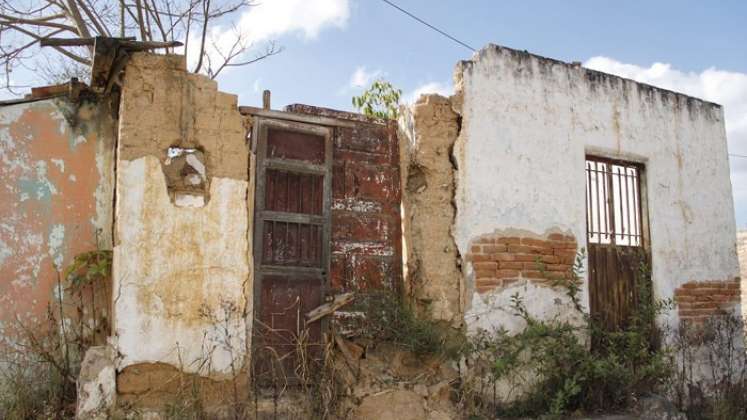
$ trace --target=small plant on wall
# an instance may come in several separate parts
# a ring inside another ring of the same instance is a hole
[[[112,250],[95,250],[76,255],[73,261],[65,271],[65,279],[68,283],[67,289],[77,301],[73,304],[75,308],[77,319],[79,339],[85,342],[80,345],[85,348],[89,345],[104,344],[109,332],[110,294],[110,284],[112,265]]]
[[[388,81],[381,79],[377,79],[359,96],[352,97],[352,103],[354,107],[365,115],[370,117],[386,119],[397,119],[399,111],[399,102],[401,97],[402,91],[396,88]]]

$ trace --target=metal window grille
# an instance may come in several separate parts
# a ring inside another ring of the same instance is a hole
[[[643,245],[641,222],[640,177],[641,167],[636,164],[594,157],[586,157],[586,186],[587,234],[589,243],[639,247]]]

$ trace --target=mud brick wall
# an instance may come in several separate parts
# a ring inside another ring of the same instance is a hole
[[[375,288],[399,289],[402,280],[400,203],[401,199],[398,138],[395,126],[363,117],[362,115],[304,105],[289,105],[285,111],[342,119],[355,122],[354,127],[335,127],[333,148],[331,246],[331,262],[330,285],[334,292]]]
[[[539,285],[552,286],[559,280],[570,279],[577,246],[574,236],[553,233],[544,238],[533,236],[506,236],[498,234],[481,236],[472,242],[467,260],[472,263],[475,281],[475,290],[482,294],[498,288],[502,288],[521,280],[526,280]]]
[[[731,311],[740,301],[740,281],[738,278],[730,281],[688,282],[675,289],[674,296],[678,308],[678,312],[681,322],[697,323],[705,321],[708,317],[722,313]]]

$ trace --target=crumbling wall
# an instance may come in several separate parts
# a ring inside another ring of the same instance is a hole
[[[54,300],[58,277],[78,253],[111,248],[114,165],[114,147],[116,135],[116,123],[108,102],[90,99],[72,100],[64,95],[55,98],[25,101],[0,107],[0,340],[3,334],[3,326],[8,327],[8,335],[17,315],[26,326],[45,320],[47,305]]]
[[[455,169],[451,158],[452,148],[459,132],[460,118],[452,109],[450,99],[437,95],[424,95],[410,108],[403,108],[403,115],[400,122],[403,141],[400,142],[400,151],[403,191],[402,203],[403,249],[405,260],[405,284],[411,296],[431,317],[460,324],[462,311],[460,257],[452,235],[452,228],[456,212],[453,202],[455,190]]]
[[[457,94],[452,101],[463,122],[453,153],[458,167],[454,235],[460,254],[464,255],[484,236],[518,229],[547,240],[553,232],[577,239],[579,249],[585,245],[586,227],[584,161],[587,153],[645,164],[643,196],[649,224],[654,292],[656,298],[672,298],[677,288],[688,282],[715,281],[729,283],[739,276],[735,245],[735,227],[722,107],[718,105],[569,64],[490,44],[456,68]],[[485,313],[499,314],[509,295],[518,291],[513,287],[497,287],[488,291],[479,281],[483,267],[473,260],[465,263],[466,318],[469,324]],[[542,297],[526,299],[529,308],[547,300],[562,299],[565,291],[544,289]],[[496,327],[510,321],[511,314],[496,317],[481,326]],[[585,273],[580,294],[582,306],[588,307],[588,293]],[[676,326],[677,310],[662,318]]]
[[[740,305],[740,282],[736,279],[733,281],[712,281],[688,282],[681,285],[674,290],[674,297],[677,304],[679,317],[682,322],[701,324],[710,317],[726,312],[734,312],[734,307]]]
[[[489,234],[482,235],[472,240],[465,260],[471,264],[475,291],[482,299],[472,299],[473,305],[465,320],[470,331],[481,329],[491,331],[498,325],[508,331],[518,332],[524,325],[523,319],[515,316],[515,309],[512,305],[512,297],[517,293],[522,296],[529,314],[538,319],[554,319],[577,323],[583,318],[567,295],[567,289],[563,289],[562,285],[579,279],[574,277],[573,266],[578,247],[576,239],[572,236],[556,232],[549,232],[543,235],[517,229],[506,229]]]
[[[229,378],[246,367],[251,326],[252,298],[250,215],[253,211],[253,190],[249,173],[249,153],[246,143],[246,129],[237,108],[237,96],[218,92],[216,82],[187,72],[183,56],[142,54],[134,54],[126,68],[121,97],[116,189],[115,236],[113,268],[114,296],[114,333],[119,356],[117,381],[128,389],[149,388],[144,381],[153,379],[141,372],[167,372],[174,368],[178,371],[219,379]]]

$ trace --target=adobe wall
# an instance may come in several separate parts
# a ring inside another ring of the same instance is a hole
[[[114,300],[114,333],[118,354],[118,383],[123,390],[147,388],[146,379],[152,377],[166,378],[172,369],[215,379],[227,379],[246,367],[251,329],[252,298],[251,243],[251,215],[253,211],[253,180],[249,173],[249,152],[246,142],[247,129],[237,107],[236,96],[217,91],[217,83],[205,77],[186,72],[184,57],[137,53],[127,63],[121,97],[116,187],[115,237],[113,268]]]
[[[452,236],[456,209],[453,202],[455,191],[455,168],[451,157],[453,146],[459,132],[460,124],[459,116],[453,111],[449,99],[436,95],[423,95],[410,107],[403,107],[400,122],[400,165],[402,173],[402,212],[404,273],[407,292],[418,308],[432,318],[460,325],[462,321],[461,257]]]

